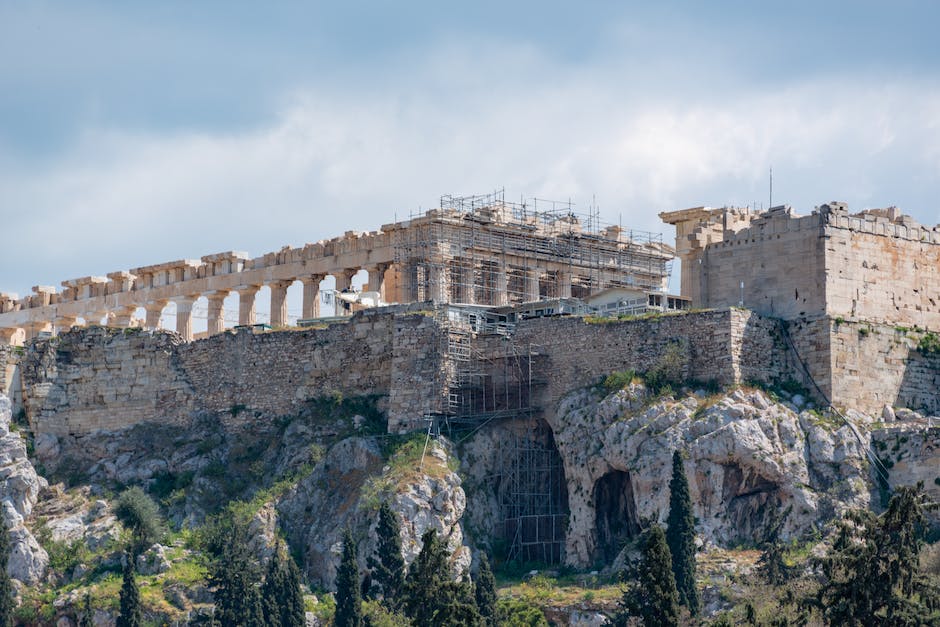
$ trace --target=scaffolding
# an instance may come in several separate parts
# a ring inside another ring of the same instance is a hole
[[[663,243],[661,234],[627,229],[601,222],[595,209],[586,214],[576,213],[572,202],[535,199],[508,202],[502,189],[491,194],[471,196],[441,196],[440,209],[412,217],[396,230],[394,256],[400,302],[429,301],[496,306],[569,296],[583,298],[608,287],[627,287],[647,291],[664,291],[671,269],[672,249]]]
[[[544,357],[536,345],[519,343],[515,337],[515,325],[496,312],[483,307],[451,306],[442,307],[439,319],[443,327],[441,352],[445,355],[443,372],[445,392],[440,414],[428,417],[428,432],[445,433],[459,442],[494,421],[505,421],[509,437],[501,438],[495,454],[496,471],[491,479],[500,507],[499,529],[507,544],[507,560],[556,564],[562,560],[568,510],[563,468],[549,428],[537,418],[537,392],[547,381],[538,375],[545,370]]]

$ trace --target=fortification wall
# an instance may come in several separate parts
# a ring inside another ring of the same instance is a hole
[[[676,346],[683,357],[685,378],[712,380],[725,384],[752,380],[771,383],[791,377],[786,353],[780,341],[777,323],[750,311],[738,309],[719,310],[660,316],[650,319],[589,323],[580,318],[539,319],[519,323],[514,340],[520,348],[531,346],[533,351],[544,356],[544,377],[547,383],[542,405],[548,410],[565,394],[577,388],[595,384],[611,372],[628,369],[643,372],[655,368],[671,345]]]
[[[826,228],[826,284],[828,314],[834,317],[857,317],[869,321],[902,326],[919,326],[940,331],[940,231],[913,224],[897,224],[875,216],[855,217],[836,213],[832,216]]]
[[[922,333],[904,328],[858,321],[831,321],[831,346],[832,396],[836,404],[855,408],[877,417],[885,405],[909,408],[932,415],[940,415],[940,356],[923,355],[917,350]]]
[[[701,302],[694,302],[695,306],[720,307],[739,304],[765,315],[790,319],[825,311],[825,242],[818,215],[793,218],[782,211],[755,223],[751,227],[726,235],[724,240],[707,246],[701,253],[701,262],[690,265],[700,284]]]
[[[149,420],[183,425],[199,412],[230,412],[229,420],[250,421],[259,416],[268,418],[297,411],[307,399],[335,394],[383,396],[392,423],[411,422],[412,413],[441,396],[436,376],[424,376],[429,362],[434,362],[435,329],[440,329],[436,319],[422,314],[367,312],[355,316],[350,322],[319,329],[256,334],[246,332],[228,333],[193,342],[184,342],[177,334],[96,327],[69,332],[55,339],[35,342],[24,357],[22,368],[28,394],[28,411],[36,433],[82,434],[100,430],[116,430]],[[393,377],[398,391],[392,395]]]

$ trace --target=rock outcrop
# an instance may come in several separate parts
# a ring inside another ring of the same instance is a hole
[[[37,584],[43,577],[49,562],[49,557],[23,523],[30,515],[46,482],[37,473],[28,459],[26,444],[19,433],[11,431],[12,407],[8,398],[0,394],[0,503],[3,509],[3,519],[9,531],[11,551],[7,569],[10,576],[28,585]]]
[[[448,453],[442,444],[431,442],[421,467],[416,459],[397,459],[395,454],[386,466],[377,440],[372,438],[349,438],[335,445],[307,478],[301,481],[276,507],[293,546],[302,547],[306,569],[313,581],[329,589],[333,584],[340,558],[342,531],[349,526],[359,540],[359,556],[363,568],[376,546],[374,530],[377,506],[386,499],[402,521],[401,537],[406,563],[410,563],[421,549],[420,538],[428,528],[435,528],[453,553],[452,561],[456,572],[467,572],[470,562],[470,549],[465,545],[460,520],[467,504],[460,478],[448,468]]]

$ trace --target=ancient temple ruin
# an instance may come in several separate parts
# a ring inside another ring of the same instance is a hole
[[[329,275],[335,278],[335,294],[350,292],[353,277],[364,269],[369,277],[361,292],[372,294],[374,303],[410,303],[420,301],[498,306],[556,298],[584,297],[615,286],[662,293],[666,288],[673,251],[657,234],[600,224],[595,215],[577,216],[571,204],[542,201],[507,202],[502,192],[481,196],[441,198],[441,207],[404,221],[384,225],[377,232],[356,232],[296,248],[288,246],[256,258],[232,251],[63,281],[61,287],[35,286],[32,294],[22,298],[0,293],[0,338],[11,343],[76,325],[101,323],[107,326],[157,328],[167,304],[175,302],[176,330],[185,340],[193,339],[193,307],[197,300],[206,299],[208,336],[225,329],[223,302],[231,294],[238,294],[238,325],[256,323],[255,297],[262,286],[270,287],[270,326],[279,328],[288,324],[287,289],[297,281],[303,284],[302,320],[319,318],[321,282]]]

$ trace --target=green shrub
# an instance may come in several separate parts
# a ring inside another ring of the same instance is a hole
[[[115,515],[122,524],[132,532],[135,548],[138,552],[157,542],[161,541],[166,534],[166,529],[157,505],[141,488],[134,486],[121,493],[117,500],[114,510]]]
[[[940,354],[940,337],[935,333],[928,331],[921,337],[917,348],[920,353],[926,356],[936,355]]]
[[[510,598],[498,600],[497,607],[498,625],[506,627],[548,627],[548,622],[542,612],[536,607],[521,600]]]
[[[617,371],[612,373],[605,378],[602,385],[605,391],[609,394],[625,389],[628,386],[636,379],[636,371],[632,370]]]

